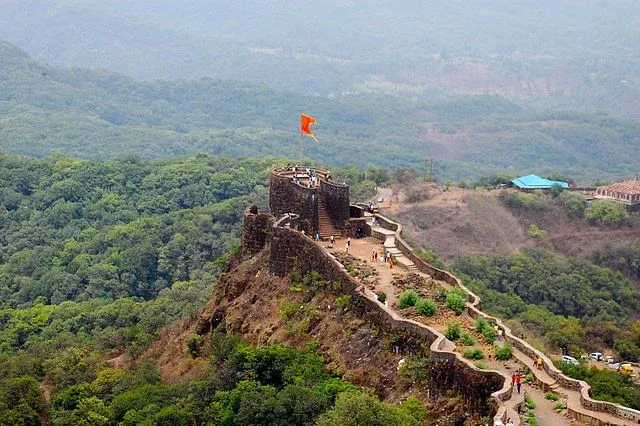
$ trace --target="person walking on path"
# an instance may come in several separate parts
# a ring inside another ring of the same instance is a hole
[[[513,387],[515,385],[516,379],[517,374],[513,374],[512,377],[512,381],[511,386]]]
[[[320,235],[318,231],[316,231],[315,236],[315,241],[319,241],[320,237]]]
[[[350,247],[351,239],[349,236],[347,239],[347,244],[346,242],[347,247]]]
[[[518,374],[516,374],[515,381],[517,389],[518,394],[520,394],[521,390],[521,376]]]
[[[335,242],[335,237],[333,234],[330,236],[330,240],[331,246],[333,246]]]

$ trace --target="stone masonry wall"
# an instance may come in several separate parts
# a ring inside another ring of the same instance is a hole
[[[327,213],[333,222],[335,226],[342,230],[345,226],[345,222],[350,218],[349,186],[329,181],[321,180],[320,183],[320,192],[326,207]]]
[[[376,216],[382,227],[396,231],[396,246],[409,258],[415,263],[419,270],[448,283],[461,288],[469,295],[466,310],[472,318],[482,316],[492,324],[497,324],[504,332],[505,339],[513,346],[531,358],[535,355],[543,359],[543,369],[563,388],[580,391],[581,397],[581,405],[589,410],[605,412],[636,423],[640,423],[640,411],[609,402],[593,400],[589,395],[589,385],[585,382],[567,377],[559,370],[554,365],[546,356],[523,340],[513,335],[509,327],[505,326],[500,319],[489,316],[480,310],[481,299],[462,284],[458,278],[447,272],[436,268],[428,264],[416,255],[408,244],[401,238],[402,228],[399,224],[381,216]],[[597,420],[584,414],[574,413],[576,417],[585,422],[597,424]]]
[[[269,209],[271,213],[278,218],[287,213],[294,213],[300,215],[301,220],[309,223],[311,229],[306,229],[307,233],[312,234],[318,229],[317,205],[319,194],[317,188],[307,188],[293,182],[289,178],[281,176],[272,171],[270,181]]]
[[[274,222],[274,218],[272,215],[264,213],[257,213],[257,208],[254,212],[248,211],[245,212],[243,224],[243,231],[241,243],[243,253],[250,256],[255,254],[262,250],[263,248],[270,239],[268,233],[272,231]]]
[[[461,395],[470,411],[482,415],[488,414],[495,408],[489,401],[492,393],[501,390],[501,399],[510,398],[511,387],[506,384],[505,378],[496,372],[479,370],[452,352],[439,350],[436,341],[443,336],[423,325],[413,321],[399,318],[381,304],[364,295],[368,290],[360,283],[347,274],[343,266],[307,237],[291,229],[278,227],[273,229],[270,251],[270,273],[277,276],[285,276],[296,269],[306,272],[315,270],[325,279],[339,283],[343,293],[351,295],[352,307],[362,318],[388,333],[392,332],[415,341],[414,346],[430,347],[430,380],[429,389],[430,395],[434,398],[445,395],[449,390]]]

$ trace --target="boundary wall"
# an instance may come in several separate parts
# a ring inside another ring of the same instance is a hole
[[[446,271],[438,269],[427,263],[415,254],[411,248],[402,238],[402,226],[381,215],[375,215],[382,228],[391,230],[395,232],[396,246],[402,253],[415,263],[416,267],[422,272],[451,285],[459,287],[469,295],[466,306],[469,315],[473,318],[480,316],[484,317],[487,321],[501,328],[504,332],[504,337],[511,345],[530,357],[537,356],[543,360],[543,369],[563,388],[580,392],[581,406],[587,410],[612,414],[622,420],[627,420],[640,424],[640,411],[629,408],[618,404],[592,399],[589,394],[590,386],[584,381],[573,379],[564,375],[560,370],[555,367],[550,359],[544,354],[513,334],[510,328],[505,325],[500,319],[493,317],[481,311],[480,305],[481,301],[480,297],[465,287],[458,278]],[[584,414],[569,410],[574,417],[591,424],[599,424],[599,420],[589,417]]]
[[[460,394],[469,410],[475,414],[484,415],[500,410],[501,402],[510,399],[513,391],[509,378],[496,371],[480,370],[456,352],[451,349],[451,343],[439,332],[421,323],[401,317],[378,301],[373,293],[361,283],[347,273],[343,265],[321,247],[299,232],[284,225],[293,222],[283,219],[269,225],[268,221],[261,220],[260,215],[248,212],[245,215],[245,222],[261,222],[255,225],[244,225],[245,229],[259,233],[256,237],[249,236],[243,237],[243,241],[257,241],[246,245],[255,249],[261,243],[262,227],[271,226],[263,231],[269,236],[263,241],[269,252],[270,275],[282,277],[297,269],[307,272],[313,269],[326,279],[339,285],[343,293],[351,295],[351,303],[355,311],[364,319],[387,333],[396,333],[415,350],[429,350],[429,396],[434,399],[451,391]]]

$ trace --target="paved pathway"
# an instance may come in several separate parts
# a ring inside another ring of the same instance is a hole
[[[387,295],[387,307],[393,306],[396,301],[394,283],[394,274],[410,272],[426,277],[429,276],[419,271],[413,261],[406,257],[395,245],[395,232],[369,223],[373,229],[386,237],[384,243],[380,243],[377,239],[371,238],[352,240],[350,254],[372,265],[378,273],[379,282],[374,291],[384,291]],[[543,370],[536,369],[533,364],[533,360],[515,348],[512,348],[515,360],[530,369],[538,381],[545,384],[558,393],[565,396],[565,401],[572,410],[595,417],[609,425],[628,425],[632,424],[610,414],[590,411],[583,408],[580,402],[580,392],[562,388]],[[543,393],[540,388],[524,385],[522,394],[513,393],[512,398],[504,403],[507,410],[507,418],[515,419],[520,417],[515,408],[523,402],[525,393],[531,395],[534,400],[544,400]],[[542,404],[537,412],[541,424],[547,426],[564,426],[581,424],[551,410],[547,410],[547,404]],[[387,263],[380,262],[372,262],[371,255],[373,251],[377,251],[380,256],[385,249],[397,257],[400,269],[390,269]],[[502,373],[507,379],[511,377],[514,369],[506,369],[503,363],[491,362],[490,368]],[[328,250],[344,250],[344,243],[337,243],[335,247],[329,247],[325,241],[318,243]],[[447,340],[445,350],[456,351],[455,344]],[[371,298],[377,297],[371,289],[366,289],[364,293]],[[402,318],[401,314],[391,308],[395,317]],[[445,282],[440,284],[449,287]]]

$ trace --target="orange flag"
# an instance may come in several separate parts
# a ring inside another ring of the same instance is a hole
[[[311,116],[305,114],[301,114],[301,132],[311,137],[317,142],[318,142],[317,138],[313,134],[310,128],[310,126],[314,124],[318,124],[315,118]]]

